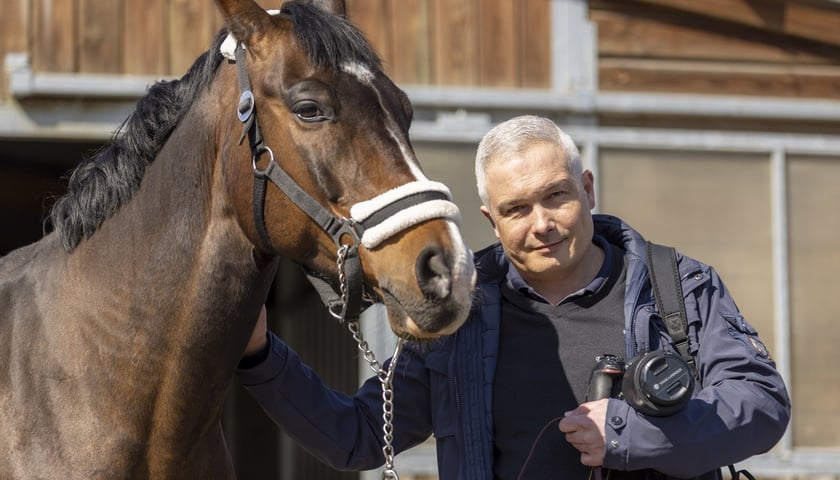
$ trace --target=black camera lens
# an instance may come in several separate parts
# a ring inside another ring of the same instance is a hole
[[[661,351],[644,352],[627,363],[627,368],[622,383],[622,390],[625,401],[641,412],[653,416],[664,416],[671,415],[683,408],[690,398],[694,384],[694,379],[687,364],[677,355],[671,352]]]

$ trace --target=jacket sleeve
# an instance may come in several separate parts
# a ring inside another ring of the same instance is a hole
[[[382,394],[379,379],[374,376],[365,381],[356,394],[352,396],[328,388],[311,368],[304,364],[296,353],[269,331],[269,354],[263,362],[251,368],[237,370],[237,376],[240,382],[253,396],[273,421],[308,451],[325,463],[339,470],[367,470],[383,465]],[[421,358],[411,348],[405,348],[399,358],[393,381],[394,417],[394,446],[397,453],[425,440],[431,432],[427,375]]]
[[[608,408],[606,431],[606,452],[604,466],[621,470],[654,469],[667,475],[683,478],[690,478],[770,450],[782,436],[790,418],[790,402],[784,382],[755,330],[741,315],[721,279],[711,267],[706,266],[683,282],[688,320],[688,333],[701,380],[687,406],[678,413],[668,417],[650,417],[637,412],[622,400],[611,399]]]

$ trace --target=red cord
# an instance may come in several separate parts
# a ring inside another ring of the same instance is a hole
[[[521,480],[524,474],[527,467],[530,462],[535,451],[536,446],[542,436],[548,427],[555,423],[560,421],[564,417],[560,416],[561,417],[556,417],[548,422],[541,430],[534,441],[532,445],[529,453],[527,457],[517,478],[517,480]]]

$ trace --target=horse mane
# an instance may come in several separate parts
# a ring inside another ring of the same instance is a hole
[[[220,33],[212,48],[200,56],[181,79],[159,81],[150,86],[146,95],[139,100],[134,111],[117,129],[108,145],[78,165],[69,177],[66,194],[57,200],[52,209],[49,219],[65,250],[69,253],[82,241],[94,233],[102,223],[129,201],[138,188],[147,166],[152,163],[172,132],[187,112],[200,91],[207,87],[213,78],[213,74],[223,58],[217,49],[225,37]]]
[[[70,254],[82,240],[91,236],[102,224],[131,199],[138,188],[148,165],[152,163],[172,132],[182,119],[202,90],[208,87],[223,59],[218,49],[228,32],[222,29],[212,47],[198,58],[181,79],[155,82],[146,95],[139,100],[134,111],[116,131],[108,145],[75,168],[68,180],[67,193],[54,204],[49,219],[65,250]],[[360,63],[381,72],[381,63],[362,33],[345,19],[305,4],[289,2],[282,6],[281,14],[288,16],[310,62],[317,67],[338,72],[346,61]]]

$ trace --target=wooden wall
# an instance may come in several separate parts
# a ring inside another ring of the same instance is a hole
[[[526,87],[550,87],[550,63],[549,0],[347,0],[348,17],[363,29],[382,58],[389,74],[400,84]],[[223,22],[211,0],[0,0],[0,59],[7,53],[29,53],[32,71],[39,72],[154,75],[159,76],[180,76],[209,45]],[[261,0],[260,4],[267,8],[276,8],[278,1]],[[6,75],[2,75],[0,91],[5,92]]]
[[[39,72],[126,74],[155,75],[181,75],[197,56],[207,48],[221,24],[221,18],[208,0],[2,0],[3,12],[1,18],[3,31],[2,53],[15,52],[28,52],[33,70]]]
[[[388,72],[398,84],[414,84],[444,86],[455,86],[550,88],[550,0],[347,0],[348,17],[364,31],[383,59]]]
[[[590,0],[590,15],[598,30],[599,60],[599,89],[603,91],[635,91],[751,95],[804,98],[840,99],[840,4],[816,0],[647,0]]]
[[[590,0],[590,18],[598,27],[599,90],[729,94],[840,99],[840,4],[819,0]],[[401,85],[551,88],[551,63],[550,0],[347,0],[348,17],[363,29],[384,61],[388,73]],[[34,72],[130,74],[180,77],[196,57],[207,48],[223,22],[210,0],[0,0],[0,59],[10,52],[28,52]],[[6,91],[6,75],[0,75],[0,94]],[[276,7],[279,1],[261,0],[263,7]]]
[[[806,0],[590,0],[590,15],[598,30],[598,69],[600,90],[731,94],[840,99],[840,5],[830,1]],[[390,76],[399,84],[414,85],[542,88],[551,87],[551,0],[347,0],[348,17],[361,27],[383,59]],[[214,5],[207,0],[0,0],[0,58],[9,52],[28,52],[34,72],[95,73],[180,76],[210,43],[223,22]],[[261,0],[264,7],[276,7],[278,2]],[[0,89],[5,90],[5,74]]]

